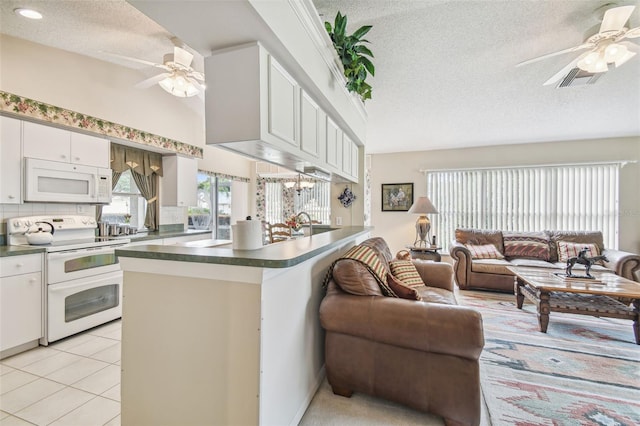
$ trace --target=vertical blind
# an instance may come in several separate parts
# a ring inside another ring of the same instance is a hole
[[[330,224],[330,184],[327,182],[316,182],[313,188],[301,191],[299,194],[294,195],[294,211],[297,213],[303,211],[308,213],[313,220],[323,224]]]
[[[439,242],[446,247],[455,237],[455,228],[477,228],[510,231],[572,230],[602,231],[605,247],[616,249],[618,245],[619,187],[619,164],[598,164],[500,168],[491,169],[435,171],[427,172],[427,191],[429,197],[440,213],[431,216],[433,233],[438,235]]]

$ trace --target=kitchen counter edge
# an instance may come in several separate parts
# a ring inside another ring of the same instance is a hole
[[[189,230],[185,231],[154,231],[147,233],[140,234],[140,236],[130,235],[122,238],[130,238],[131,242],[145,241],[149,241],[151,245],[152,240],[202,234],[210,234],[211,230]],[[5,257],[35,254],[45,253],[45,246],[36,246],[2,245],[0,248],[0,258]]]
[[[316,256],[321,253],[341,244],[346,240],[352,239],[372,231],[374,227],[353,226],[355,227],[346,227],[308,237],[300,238],[267,245],[262,248],[254,250],[236,250],[226,247],[214,247],[208,248],[196,247],[144,245],[116,249],[116,255],[120,257],[202,263],[271,268],[286,268],[294,266]]]

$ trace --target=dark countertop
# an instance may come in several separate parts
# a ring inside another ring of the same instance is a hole
[[[150,241],[158,239],[204,234],[211,234],[211,230],[188,230],[186,231],[159,231],[147,232],[119,237],[114,237],[114,239],[123,238],[129,238],[131,242],[144,241]],[[0,258],[4,257],[24,255],[45,252],[45,246],[0,246]]]
[[[228,246],[219,247],[201,247],[145,245],[121,248],[116,249],[116,254],[121,258],[132,258],[189,262],[273,268],[287,268],[303,262],[323,252],[340,245],[346,240],[351,239],[369,232],[374,228],[371,227],[357,226],[353,227],[346,227],[318,234],[311,237],[304,237],[267,245],[257,250],[235,250]]]

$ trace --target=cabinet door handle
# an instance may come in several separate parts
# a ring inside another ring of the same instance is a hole
[[[66,159],[67,158],[66,155],[62,154],[61,157],[62,159]]]
[[[31,278],[29,281],[30,284],[36,283],[38,281],[34,278]]]
[[[11,199],[15,199],[15,196],[11,195],[9,195],[8,198]]]
[[[79,161],[80,159],[80,157],[75,157],[75,161]]]
[[[18,263],[17,262],[16,267],[20,268],[24,266],[23,265],[22,263]]]

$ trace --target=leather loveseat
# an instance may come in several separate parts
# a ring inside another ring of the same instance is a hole
[[[455,229],[455,240],[450,247],[450,254],[453,260],[455,280],[460,289],[484,289],[514,293],[514,277],[506,268],[510,266],[530,266],[556,269],[560,271],[566,268],[566,261],[561,257],[563,248],[590,246],[594,248],[594,254],[604,255],[608,260],[592,267],[593,271],[608,270],[628,279],[637,280],[640,273],[640,256],[632,253],[604,248],[602,232],[573,231],[511,232],[495,230],[465,229]],[[499,256],[486,256],[491,258],[477,258],[483,256],[473,247],[485,247],[494,246]],[[584,266],[576,265],[573,272],[578,273]]]
[[[327,293],[320,306],[320,321],[326,332],[325,358],[327,378],[335,394],[349,397],[355,391],[394,401],[421,411],[433,413],[444,417],[446,425],[476,425],[480,423],[481,397],[479,370],[479,357],[484,345],[481,314],[475,310],[457,305],[454,293],[452,267],[446,263],[412,261],[425,284],[416,287],[422,301],[383,296],[371,274],[358,262],[351,259],[341,259],[336,262],[328,282]],[[373,238],[361,243],[375,249],[387,269],[392,258],[386,243],[380,238]],[[351,286],[356,281],[358,290]]]

